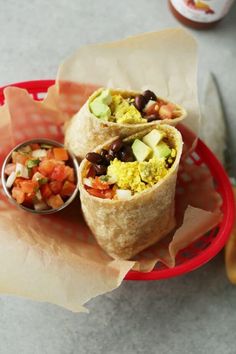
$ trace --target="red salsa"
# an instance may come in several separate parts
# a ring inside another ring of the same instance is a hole
[[[41,210],[53,209],[61,207],[72,194],[76,188],[75,184],[76,180],[74,170],[69,164],[70,159],[67,151],[62,147],[56,147],[49,144],[40,143],[42,144],[34,143],[35,144],[24,145],[12,153],[10,163],[7,164],[4,172],[7,177],[6,182],[6,186],[11,192],[12,196],[18,204],[21,204],[29,208],[40,211]]]

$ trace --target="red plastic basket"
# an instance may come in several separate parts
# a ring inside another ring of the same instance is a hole
[[[177,276],[194,270],[201,266],[213,258],[224,246],[229,236],[233,226],[235,214],[234,198],[230,182],[221,164],[205,144],[199,139],[195,150],[190,157],[195,164],[199,165],[203,164],[207,165],[216,183],[216,189],[221,196],[223,201],[222,206],[223,218],[220,224],[211,230],[186,248],[180,251],[176,258],[176,266],[173,268],[168,268],[160,262],[153,271],[146,273],[134,271],[130,271],[126,276],[125,280],[158,280]],[[40,80],[36,81],[31,81],[12,84],[6,86],[14,86],[26,89],[36,100],[41,100],[47,92],[48,87],[54,84],[54,80]],[[3,91],[4,87],[0,88],[0,104],[3,104],[4,98]]]

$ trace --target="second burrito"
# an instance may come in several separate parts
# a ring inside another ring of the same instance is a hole
[[[125,139],[119,138],[114,138],[98,148],[93,152],[88,153],[80,166],[79,181],[82,210],[86,221],[100,246],[113,258],[130,259],[138,253],[167,235],[175,227],[175,192],[177,172],[182,151],[182,138],[180,132],[174,127],[167,125],[156,125]]]
[[[186,117],[186,111],[179,105],[156,96],[156,94],[149,90],[147,90],[141,94],[136,92],[101,88],[93,93],[78,113],[74,115],[65,127],[65,146],[80,159],[82,160],[88,152],[92,150],[97,146],[103,143],[112,137],[119,136],[122,138],[129,136],[146,128],[154,126],[157,124],[166,124],[175,125],[180,121]]]

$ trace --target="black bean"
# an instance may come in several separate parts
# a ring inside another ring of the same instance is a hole
[[[108,154],[113,157],[113,160],[116,156],[117,158],[117,153],[113,150],[109,149]]]
[[[97,164],[102,164],[104,159],[100,154],[93,152],[89,152],[91,153],[87,153],[86,158],[89,162]]]
[[[148,122],[150,122],[158,119],[157,115],[153,114],[152,114],[148,116],[145,116],[145,120],[146,118]]]
[[[139,95],[135,97],[135,99],[134,106],[141,112],[144,108],[147,102],[146,98],[142,95]]]
[[[96,173],[96,175],[105,175],[107,171],[107,166],[96,164],[94,166]]]
[[[123,162],[133,162],[135,160],[132,149],[129,145],[125,145],[119,152],[119,156],[118,154],[119,160],[121,160]]]
[[[105,157],[108,153],[109,152],[105,149],[102,149],[100,154],[101,154],[102,157]]]
[[[110,159],[106,157],[104,157],[103,163],[100,165],[109,166],[110,164]],[[113,157],[112,159],[114,159]]]
[[[114,155],[108,153],[105,157],[107,161],[108,160],[109,162],[114,159]]]
[[[92,164],[89,169],[87,176],[88,177],[90,177],[95,178],[96,174],[96,172],[93,164]]]
[[[113,152],[117,152],[122,148],[123,144],[122,140],[119,138],[115,140],[110,146],[110,150],[115,151]]]
[[[145,90],[147,91],[144,91],[143,95],[146,99],[148,103],[149,100],[153,100],[156,101],[157,99],[156,94],[149,90]]]

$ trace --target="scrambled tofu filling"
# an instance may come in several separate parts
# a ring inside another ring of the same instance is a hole
[[[168,170],[166,167],[165,160],[164,158],[159,159],[154,156],[153,158],[152,158],[148,161],[144,161],[139,163],[139,171],[142,181],[147,182],[150,187],[161,180],[167,174]]]
[[[122,94],[117,91],[116,92],[109,89],[101,89],[94,98],[93,97],[89,104],[89,109],[95,116],[101,120],[121,124],[136,124],[149,123],[154,121],[178,118],[183,114],[181,107],[173,103],[157,97],[155,93],[149,90],[145,90],[142,94],[128,93],[126,95]]]
[[[119,189],[131,190],[134,193],[140,192],[151,187],[155,184],[167,174],[168,170],[165,164],[165,159],[157,159],[155,156],[148,161],[138,162],[139,161],[131,162],[123,162],[116,159],[113,160],[107,170],[107,175],[108,175],[116,180],[116,184]]]
[[[90,109],[93,114],[98,118],[103,120],[115,122],[123,124],[133,124],[146,123],[147,121],[146,119],[142,118],[142,116],[138,109],[132,104],[130,99],[124,98],[119,94],[115,95],[111,95],[110,90],[103,90],[90,104]]]
[[[112,117],[113,118],[115,122],[120,123],[127,124],[131,124],[146,123],[146,119],[143,119],[140,112],[136,109],[134,105],[130,104],[128,100],[123,98],[121,95],[113,95],[111,105],[110,105]]]
[[[84,180],[85,188],[91,195],[102,198],[125,200],[129,199],[134,195],[152,187],[165,177],[172,167],[177,155],[177,151],[172,141],[168,140],[168,130],[166,133],[161,127],[153,129],[143,136],[127,142],[119,138],[113,141],[106,149],[102,149],[101,154],[93,152],[87,154],[86,158],[91,164],[85,179]]]

